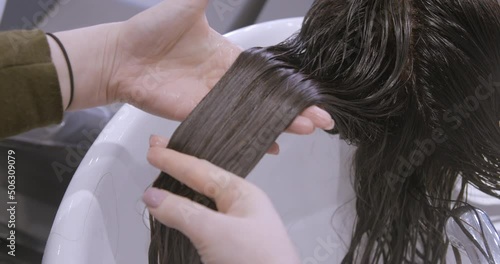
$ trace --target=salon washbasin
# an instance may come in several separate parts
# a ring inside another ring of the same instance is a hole
[[[148,114],[129,105],[124,105],[103,130],[81,163],[66,192],[55,219],[45,250],[43,263],[50,264],[147,263],[147,250],[149,242],[148,217],[140,196],[160,172],[146,162],[149,135],[156,134],[170,137],[179,123],[167,120]],[[283,219],[291,236],[301,255],[304,264],[325,263],[339,263],[346,251],[355,217],[354,206],[354,195],[349,175],[351,153],[355,150],[336,136],[330,136],[320,130],[311,135],[303,136],[284,134],[278,140],[282,151],[279,156],[266,155],[247,179],[261,187],[270,197]],[[271,45],[283,40],[298,30],[302,21],[301,17],[268,22],[244,28],[227,34],[228,38],[244,48]],[[476,199],[479,205],[490,205],[488,213],[499,228],[500,219],[499,200],[477,194]]]

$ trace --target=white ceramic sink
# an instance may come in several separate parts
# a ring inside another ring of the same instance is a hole
[[[83,160],[67,190],[60,206],[46,246],[43,262],[51,264],[147,263],[147,250],[149,242],[149,232],[146,219],[145,207],[140,196],[160,172],[146,162],[149,135],[156,134],[170,137],[178,123],[150,115],[126,104],[107,125]],[[321,131],[309,136],[282,135],[278,141],[281,147],[281,154],[276,157],[267,155],[248,178],[268,193],[284,221],[303,259],[303,264],[326,263],[338,263],[345,253],[354,221],[353,201],[354,197],[349,175],[349,158],[353,148],[338,139]],[[227,34],[229,39],[245,48],[275,44],[292,34],[300,28],[302,18],[294,18],[269,22],[249,27]],[[498,201],[481,198],[479,200],[498,205]]]

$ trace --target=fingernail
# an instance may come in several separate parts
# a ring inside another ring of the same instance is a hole
[[[149,140],[150,146],[158,146],[165,145],[165,144],[164,140],[160,137],[156,135],[151,135]]]
[[[335,123],[333,119],[331,119],[331,123],[330,124],[326,129],[327,131],[331,130],[335,127]]]
[[[312,112],[320,119],[324,121],[329,123],[328,127],[326,127],[326,130],[330,130],[333,129],[334,125],[334,122],[332,118],[329,113],[322,109],[317,106],[313,106]]]
[[[162,202],[166,197],[167,193],[163,191],[156,188],[148,188],[144,194],[143,195],[143,200],[148,207],[153,208],[157,208]]]
[[[278,155],[280,151],[280,150],[279,146],[278,146],[272,145],[274,146],[271,146],[269,150],[269,154],[276,155]]]

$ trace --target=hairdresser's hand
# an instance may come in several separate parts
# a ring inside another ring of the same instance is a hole
[[[120,30],[117,43],[115,69],[111,79],[112,97],[129,102],[151,113],[176,120],[183,120],[218,81],[231,65],[240,53],[241,49],[219,34],[209,26],[205,14],[205,10],[209,0],[171,0],[165,1],[125,22]],[[315,127],[326,129],[332,128],[332,119],[328,114],[317,107],[313,107],[304,112],[303,116],[299,117],[291,127],[292,132],[303,134],[312,133]]]
[[[254,185],[206,161],[165,148],[167,140],[157,137],[152,137],[148,158],[150,163],[193,189],[210,197],[216,202],[219,213],[184,198],[163,190],[153,189],[148,189],[144,195],[144,199],[151,214],[158,220],[168,226],[179,230],[190,238],[201,256],[203,263],[208,264],[231,264],[238,263],[293,264],[300,263],[299,258],[282,222],[266,194]]]
[[[92,27],[57,33],[68,50],[74,68],[75,78],[75,97],[70,109],[74,110],[118,101],[127,102],[156,115],[176,120],[183,120],[223,75],[241,52],[241,49],[209,27],[204,12],[209,0],[170,0],[164,1],[124,22],[100,25]],[[311,107],[295,120],[288,131],[300,134],[308,134],[313,132],[315,127],[330,130],[334,124],[328,113],[316,107]],[[65,62],[55,42],[49,39],[60,78],[62,87],[69,87],[69,81]],[[68,100],[69,88],[62,89],[65,106]]]

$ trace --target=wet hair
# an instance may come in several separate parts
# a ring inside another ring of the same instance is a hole
[[[175,132],[170,141],[169,148],[207,160],[242,177],[247,176],[275,140],[302,110],[316,104],[331,114],[337,127],[330,132],[357,146],[352,163],[357,217],[350,244],[342,263],[444,263],[449,243],[444,232],[445,221],[452,209],[466,199],[466,188],[469,184],[490,195],[500,198],[500,47],[500,3],[494,0],[317,0],[307,14],[300,32],[280,44],[264,48],[252,48],[242,53],[229,70]],[[167,264],[202,263],[200,257],[187,237],[151,218],[151,240],[148,262]],[[165,189],[216,209],[214,202],[202,194],[207,190],[194,191],[162,172],[152,186]],[[460,192],[453,197],[453,189],[460,182]]]

